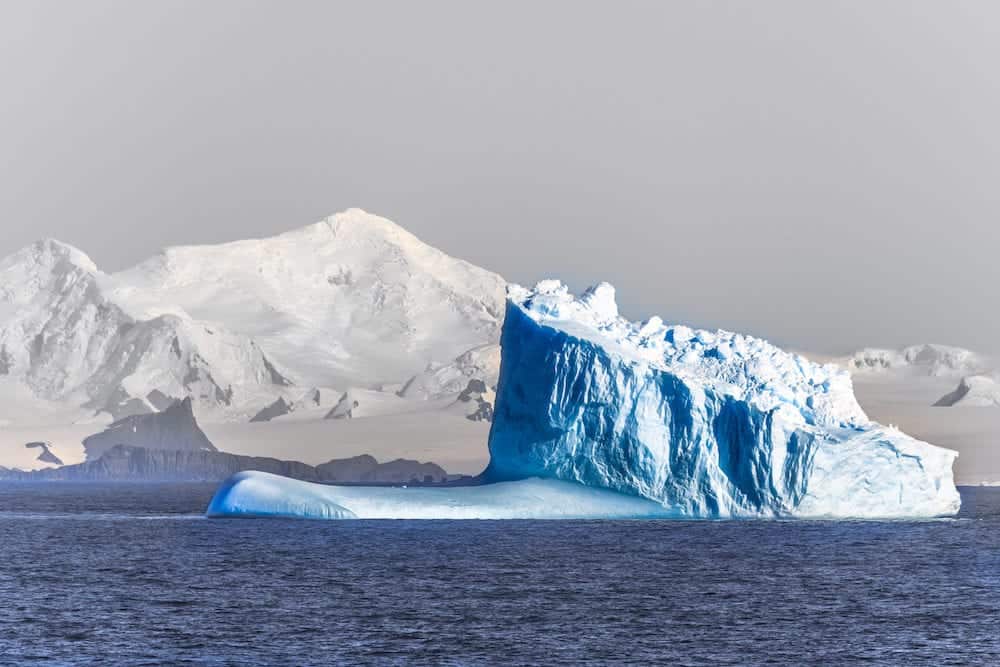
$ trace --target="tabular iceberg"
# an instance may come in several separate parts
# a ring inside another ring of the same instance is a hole
[[[634,324],[619,316],[613,287],[602,283],[576,298],[558,281],[542,281],[533,290],[511,286],[501,341],[502,359],[495,414],[489,442],[491,461],[485,475],[491,481],[536,477],[563,479],[652,499],[687,517],[913,517],[955,514],[961,503],[951,475],[955,454],[869,421],[854,397],[849,374],[832,366],[821,366],[749,336],[664,325],[658,317]]]
[[[337,487],[301,482],[259,472],[240,473],[223,484],[208,509],[209,516],[275,516],[321,518],[501,518],[800,517],[861,518],[926,517],[955,514],[961,503],[951,475],[955,452],[930,445],[868,419],[854,397],[850,375],[834,366],[821,366],[749,336],[666,325],[658,318],[634,324],[618,316],[613,287],[602,283],[575,299],[559,281],[543,281],[531,290],[511,285],[501,339],[502,357],[489,449],[491,458],[481,486],[441,488]]]

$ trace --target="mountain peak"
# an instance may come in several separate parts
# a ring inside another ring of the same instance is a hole
[[[360,208],[349,208],[306,226],[294,228],[276,235],[243,239],[214,244],[176,245],[168,246],[152,257],[134,267],[156,272],[170,271],[170,267],[192,262],[198,263],[226,261],[237,256],[243,261],[258,261],[264,263],[278,255],[296,254],[300,257],[315,256],[336,246],[363,246],[372,249],[393,246],[409,251],[424,249],[436,250],[391,220],[368,212]]]
[[[363,237],[368,238],[377,237],[398,245],[410,246],[425,245],[421,240],[398,224],[386,218],[368,212],[360,208],[350,208],[327,217],[319,224],[326,226],[335,238],[356,237]]]
[[[87,254],[72,245],[50,238],[44,238],[38,240],[0,261],[0,267],[7,268],[14,265],[47,266],[51,267],[61,263],[67,263],[84,271],[94,273],[98,271],[97,267]]]
[[[468,349],[496,341],[503,312],[504,281],[500,276],[451,256],[429,245],[390,220],[353,207],[314,223],[276,236],[211,245],[175,246],[128,270],[110,275],[103,283],[111,299],[133,317],[145,320],[171,312],[245,335],[268,351],[268,358],[306,386],[366,386],[403,381],[426,368],[428,362],[447,363]]]

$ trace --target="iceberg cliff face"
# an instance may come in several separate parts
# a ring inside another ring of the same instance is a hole
[[[489,442],[491,461],[484,476],[494,481],[536,477],[562,479],[648,498],[681,515],[694,517],[791,516],[814,517],[892,517],[949,515],[957,512],[960,500],[950,470],[957,453],[924,443],[870,421],[855,400],[849,375],[831,366],[820,366],[755,338],[721,331],[712,332],[666,325],[658,318],[635,324],[619,317],[612,287],[603,283],[575,299],[559,281],[543,281],[532,290],[511,286],[502,336],[502,359],[495,414]]]

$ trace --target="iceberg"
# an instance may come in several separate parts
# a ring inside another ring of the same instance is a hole
[[[954,515],[961,501],[951,475],[957,453],[925,443],[871,421],[856,402],[849,374],[833,365],[818,365],[751,336],[665,324],[657,316],[636,324],[619,316],[613,287],[603,282],[575,298],[561,282],[549,280],[529,289],[510,285],[501,340],[502,353],[494,416],[489,438],[490,461],[479,486],[402,488],[325,486],[258,472],[241,472],[223,484],[208,507],[208,516],[271,516],[321,518],[481,518],[912,518]]]
[[[756,338],[724,331],[695,330],[681,325],[666,325],[657,317],[635,324],[619,316],[613,287],[603,282],[576,299],[559,281],[542,281],[533,290],[511,285],[501,341],[502,358],[486,478],[495,481],[536,477],[562,479],[651,499],[690,517],[782,517],[881,518],[953,515],[961,503],[951,473],[957,453],[913,439],[896,429],[871,422],[856,401],[849,374],[833,365],[819,365]]]
[[[232,476],[217,491],[205,513],[210,517],[268,517],[334,519],[602,519],[653,518],[676,516],[667,508],[650,500],[566,481],[537,479],[472,486],[437,487],[339,486],[305,482],[263,472],[247,471]]]

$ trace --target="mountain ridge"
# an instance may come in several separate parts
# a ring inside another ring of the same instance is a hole
[[[307,387],[372,387],[403,382],[433,364],[445,364],[472,348],[497,341],[502,314],[504,281],[500,276],[443,253],[391,221],[354,208],[275,236],[209,245],[172,246],[124,271],[106,274],[80,248],[52,239],[41,239],[0,260],[0,389],[7,395],[19,395],[16,385],[22,382],[39,401],[77,406],[115,419],[157,409],[157,400],[195,399],[199,412],[214,420],[244,420],[278,400],[294,401]]]

